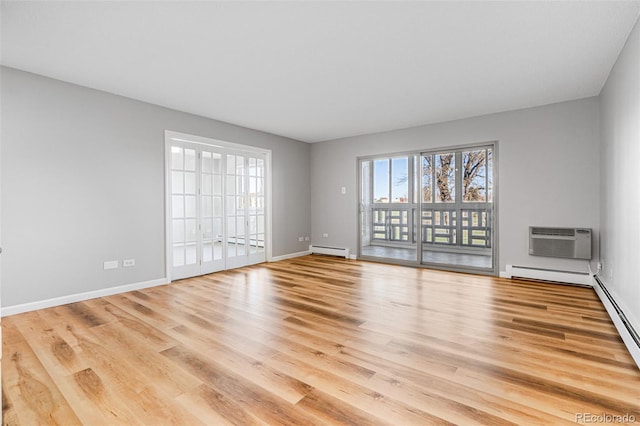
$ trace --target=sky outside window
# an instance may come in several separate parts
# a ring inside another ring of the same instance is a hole
[[[408,157],[404,157],[402,158],[398,158],[392,159],[392,202],[397,203],[408,203],[408,190],[409,186],[408,175]]]
[[[388,159],[383,159],[381,160],[374,160],[374,202],[381,203],[389,203],[389,163]]]
[[[408,203],[409,184],[408,179],[408,157],[402,157],[400,158],[374,160],[374,202],[379,203],[387,203],[391,202],[398,203]],[[391,189],[389,180],[391,174]]]

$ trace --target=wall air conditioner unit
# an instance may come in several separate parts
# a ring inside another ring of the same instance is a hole
[[[565,228],[537,227],[531,226],[529,229],[529,254],[537,256],[591,260],[591,229],[587,228]]]

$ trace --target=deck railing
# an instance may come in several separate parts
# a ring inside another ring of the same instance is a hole
[[[426,208],[421,211],[421,230],[423,243],[431,244],[466,247],[491,248],[491,207],[481,207],[453,209],[444,205],[436,208]],[[372,241],[413,244],[417,242],[416,219],[417,205],[396,205],[380,206],[379,204],[372,208]]]

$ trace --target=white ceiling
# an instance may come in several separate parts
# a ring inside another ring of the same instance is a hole
[[[152,103],[280,135],[311,142],[382,131],[598,95],[640,12],[640,1],[569,2],[559,1],[531,2],[298,2],[112,1],[46,2],[2,1],[1,64]]]

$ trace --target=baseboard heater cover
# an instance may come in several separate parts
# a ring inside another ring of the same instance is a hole
[[[330,247],[326,246],[310,245],[308,250],[313,254],[321,254],[338,256],[342,257],[349,258],[349,249],[347,248]]]
[[[521,266],[511,265],[506,265],[506,276],[509,278],[522,278],[549,281],[587,286],[592,287],[593,285],[593,277],[588,273],[584,272],[564,271],[547,269]]]
[[[640,369],[640,336],[630,321],[629,321],[624,313],[598,276],[594,276],[595,283],[594,287],[603,304],[631,355]]]

